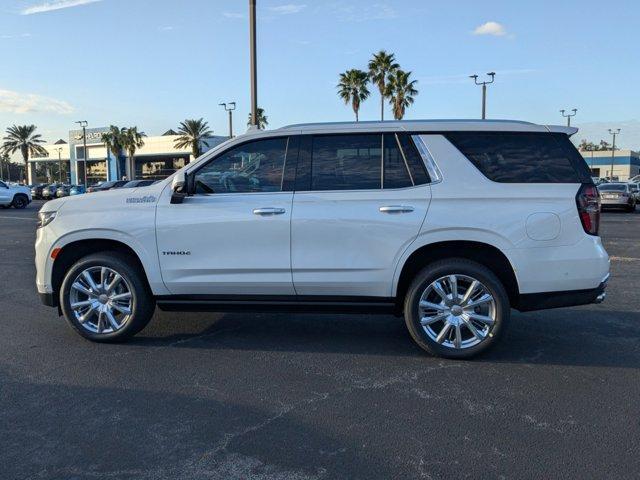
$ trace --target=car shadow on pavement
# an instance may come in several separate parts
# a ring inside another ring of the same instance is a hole
[[[344,353],[354,355],[430,357],[415,345],[406,330],[403,319],[390,316],[369,315],[259,314],[202,314],[193,319],[192,314],[184,314],[187,318],[181,319],[182,315],[162,313],[155,318],[150,327],[131,341],[136,345],[202,349],[225,349],[258,351],[328,353]],[[473,361],[495,363],[547,364],[566,365],[640,367],[640,312],[599,309],[594,306],[525,313],[512,312],[511,324],[506,334],[494,348]],[[176,333],[179,321],[185,321],[187,333]],[[170,325],[170,334],[163,336],[161,331]]]

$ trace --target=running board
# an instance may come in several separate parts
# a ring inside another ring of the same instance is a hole
[[[397,314],[398,309],[394,298],[378,297],[329,297],[299,296],[249,296],[189,295],[156,296],[157,307],[164,311],[219,312],[267,312],[335,313]]]

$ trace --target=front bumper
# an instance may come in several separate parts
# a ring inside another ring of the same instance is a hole
[[[602,303],[607,295],[605,291],[609,278],[608,274],[605,279],[601,282],[599,286],[593,289],[537,293],[529,294],[521,294],[518,299],[518,303],[513,307],[522,312],[583,305],[598,303]]]

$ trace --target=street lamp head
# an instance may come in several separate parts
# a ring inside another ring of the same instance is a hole
[[[565,110],[563,109],[561,109],[560,112],[562,116],[564,116]]]
[[[468,77],[473,79],[474,79],[474,80],[478,78],[478,75],[471,75]]]
[[[226,103],[219,103],[219,106],[222,106],[226,108]]]
[[[577,109],[573,108],[575,109],[572,109],[573,114],[575,115],[577,113]]]
[[[490,76],[493,77],[497,74],[494,72],[490,72],[486,74]]]
[[[232,110],[236,108],[236,102],[231,102],[228,104],[232,106],[232,108],[231,108]]]

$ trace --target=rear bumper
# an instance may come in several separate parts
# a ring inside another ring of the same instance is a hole
[[[521,294],[518,300],[518,304],[513,307],[522,312],[574,306],[598,303],[603,302],[606,296],[605,291],[609,276],[604,279],[597,288],[591,289],[566,291],[552,292],[547,292],[528,294]]]
[[[629,206],[633,205],[634,199],[630,197],[628,198],[606,199],[601,199],[601,207],[622,207]]]

